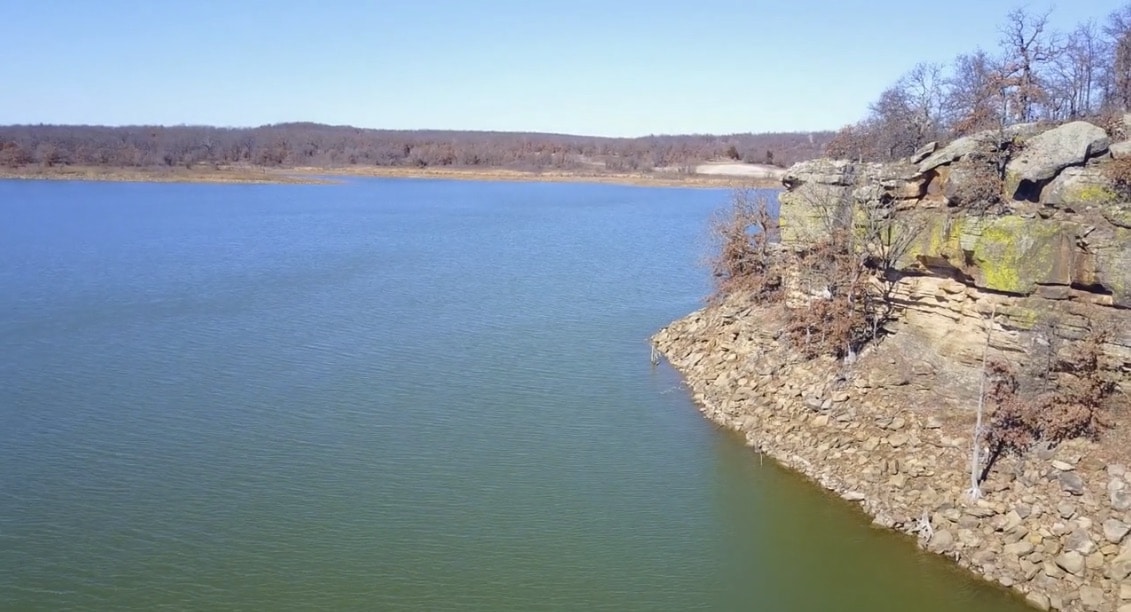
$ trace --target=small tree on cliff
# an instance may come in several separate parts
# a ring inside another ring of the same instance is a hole
[[[796,347],[809,355],[828,354],[851,359],[864,344],[879,337],[882,327],[894,314],[893,290],[898,279],[895,269],[921,231],[922,224],[910,217],[900,217],[889,199],[884,197],[866,198],[857,202],[852,188],[832,186],[810,186],[801,193],[806,206],[817,212],[817,231],[798,252],[801,283],[811,298],[806,307],[794,310],[789,330]]]
[[[970,496],[974,499],[980,497],[980,484],[988,475],[997,459],[1008,453],[1023,454],[1039,443],[1054,444],[1076,437],[1095,439],[1110,424],[1111,401],[1117,389],[1115,373],[1103,348],[1111,332],[1107,322],[1089,321],[1082,337],[1072,342],[1065,342],[1059,320],[1055,317],[1043,321],[1032,330],[1035,349],[1026,352],[1031,359],[1019,366],[1013,361],[989,357],[990,335],[996,316],[991,316],[987,326],[985,351],[983,355],[982,380],[971,452]],[[986,426],[985,406],[993,407]]]
[[[711,233],[717,250],[709,262],[715,286],[711,301],[717,301],[737,292],[745,293],[758,302],[775,301],[781,297],[782,273],[774,246],[780,239],[776,208],[765,194],[749,189],[739,189],[733,193],[730,207],[714,219],[711,225]]]
[[[996,381],[989,395],[996,407],[986,441],[993,455],[1009,452],[1023,452],[1037,442],[1057,443],[1073,437],[1096,438],[1109,423],[1105,416],[1108,400],[1115,392],[1116,386],[1103,347],[1111,332],[1103,323],[1091,323],[1082,338],[1070,344],[1061,342],[1059,323],[1054,320],[1037,328],[1034,341],[1044,345],[1031,352],[1033,356],[1027,372],[1021,372],[1015,365],[1000,361],[990,365]]]

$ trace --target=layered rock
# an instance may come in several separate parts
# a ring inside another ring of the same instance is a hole
[[[1032,136],[1030,125],[1012,129],[1011,143],[1020,150],[1006,164],[1004,203],[991,212],[955,194],[985,191],[968,187],[972,166],[964,165],[974,157],[1001,151],[1000,135],[990,131],[963,138],[933,153],[915,166],[908,163],[885,165],[819,160],[797,164],[787,173],[781,209],[782,243],[801,245],[818,238],[826,230],[831,208],[852,207],[914,220],[913,237],[891,272],[902,277],[895,289],[903,307],[918,310],[937,307],[942,315],[932,325],[943,325],[956,309],[977,308],[964,314],[984,317],[999,305],[1003,328],[1022,331],[1050,318],[1063,315],[1069,335],[1078,336],[1080,326],[1071,322],[1080,305],[1095,305],[1115,320],[1109,352],[1131,368],[1131,323],[1123,311],[1131,307],[1131,204],[1100,168],[1108,159],[1108,137],[1101,128],[1084,122],[1073,122]],[[952,290],[939,292],[929,301],[922,298],[944,279]],[[961,334],[970,331],[970,321],[957,319],[950,332]],[[941,332],[935,327],[922,332],[938,336]],[[1027,200],[1028,193],[1037,192],[1036,203]]]
[[[788,347],[774,322],[781,309],[753,305],[738,295],[671,325],[653,338],[662,353],[683,373],[696,401],[709,418],[744,433],[748,443],[865,508],[879,525],[914,533],[924,546],[1023,594],[1037,607],[1071,610],[1123,610],[1131,601],[1131,479],[1123,465],[1131,461],[1131,447],[1076,440],[998,464],[983,485],[984,498],[968,502],[970,436],[985,351],[1023,363],[1042,343],[1074,344],[1101,320],[1106,325],[1105,362],[1130,392],[1131,352],[1131,201],[1103,167],[1131,150],[1127,143],[1112,144],[1103,129],[1082,121],[1048,129],[1030,124],[972,135],[942,147],[929,145],[904,162],[884,165],[822,159],[796,165],[785,174],[780,216],[783,251],[800,251],[842,222],[857,231],[877,216],[908,233],[886,271],[894,317],[886,326],[890,336],[850,367],[830,359],[805,360]],[[814,299],[793,286],[794,299]]]

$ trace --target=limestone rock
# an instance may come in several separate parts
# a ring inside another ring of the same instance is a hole
[[[1089,158],[1107,151],[1111,141],[1104,129],[1083,121],[1074,121],[1039,134],[1028,141],[1019,155],[1013,158],[1007,165],[1007,182],[1022,186],[1026,183],[1040,184],[1054,178],[1063,168],[1082,164]]]
[[[1116,581],[1120,581],[1127,580],[1131,575],[1131,543],[1124,545],[1119,555],[1112,560],[1110,568],[1111,578]]]
[[[928,545],[930,550],[940,553],[950,551],[954,545],[954,539],[952,534],[947,530],[940,530],[935,532]]]
[[[1055,562],[1056,566],[1073,575],[1081,575],[1086,567],[1086,561],[1083,555],[1075,551],[1069,551],[1056,558]]]
[[[1064,170],[1041,191],[1040,202],[1046,205],[1076,209],[1106,204],[1115,201],[1117,197],[1114,184],[1099,169],[1092,167],[1069,167]]]
[[[987,144],[996,139],[996,134],[992,131],[984,131],[956,139],[945,147],[933,153],[918,163],[918,169],[920,173],[927,173],[943,165],[957,161],[986,148]]]
[[[1109,485],[1109,495],[1112,508],[1119,511],[1131,510],[1131,490],[1116,479],[1111,482],[1117,486]]]
[[[1070,463],[1063,461],[1059,460],[1055,460],[1051,462],[1052,467],[1060,471],[1070,471],[1075,469],[1075,466]]]
[[[1021,540],[1021,541],[1011,544],[1006,545],[1003,549],[1005,553],[1019,557],[1023,557],[1033,552],[1035,546],[1027,540]]]
[[[924,145],[913,153],[909,161],[913,164],[918,164],[936,151],[938,147],[938,142],[933,141]]]
[[[1086,610],[1093,611],[1098,611],[1103,609],[1105,599],[1103,590],[1097,587],[1091,586],[1082,586],[1079,591],[1079,595],[1081,603]]]
[[[1070,494],[1078,496],[1082,495],[1085,491],[1085,484],[1082,478],[1075,472],[1063,472],[1059,474],[1058,479],[1063,489]]]
[[[894,448],[898,448],[904,446],[909,440],[909,436],[905,435],[907,434],[900,433],[890,435],[887,440],[889,445],[890,445]]]
[[[1050,602],[1047,596],[1038,592],[1030,592],[1026,597],[1027,602],[1040,610],[1050,610]]]
[[[1121,544],[1131,531],[1131,526],[1117,519],[1106,519],[1103,524],[1103,530],[1105,538],[1111,543],[1116,545]]]
[[[1096,545],[1092,540],[1088,533],[1082,530],[1075,530],[1068,538],[1065,544],[1067,550],[1079,552],[1082,555],[1086,556],[1090,554],[1096,549]]]

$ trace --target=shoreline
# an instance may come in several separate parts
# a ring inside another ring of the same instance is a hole
[[[329,168],[328,169],[301,167],[292,170],[305,175],[343,177],[383,178],[511,182],[589,183],[649,187],[702,188],[725,188],[748,187],[771,189],[781,189],[780,181],[737,176],[699,174],[689,175],[638,173],[589,173],[562,171],[535,172],[501,168],[489,169],[420,168],[376,166]]]
[[[60,166],[48,168],[30,166],[18,168],[0,168],[0,180],[46,180],[124,182],[234,184],[300,184],[319,185],[334,184],[349,178],[391,178],[465,181],[583,183],[646,187],[731,189],[745,187],[780,190],[781,184],[777,180],[723,175],[675,175],[636,173],[586,173],[562,171],[537,172],[503,169],[469,169],[384,167],[378,166],[329,168],[307,167],[281,168],[253,167],[139,168],[75,166]]]
[[[1129,612],[1131,608],[1131,510],[1125,509],[1115,494],[1131,486],[1131,471],[1122,465],[1105,463],[1095,443],[1077,439],[1021,458],[1002,458],[982,486],[982,497],[975,502],[968,498],[971,415],[941,408],[935,392],[944,373],[912,359],[916,349],[890,340],[863,354],[850,374],[831,358],[805,359],[793,352],[774,333],[774,311],[734,301],[697,310],[654,334],[651,342],[680,375],[694,403],[709,421],[743,436],[748,446],[858,507],[879,527],[908,534],[926,551],[946,557],[976,577],[1002,586],[1038,609]],[[908,368],[892,367],[900,363],[915,364]]]

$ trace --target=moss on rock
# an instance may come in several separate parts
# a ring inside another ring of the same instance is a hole
[[[1065,223],[1041,221],[1011,215],[999,218],[984,224],[971,252],[977,286],[992,290],[1021,295],[1027,295],[1033,292],[1038,284],[1056,284],[1067,285],[1071,283],[1074,229]]]

